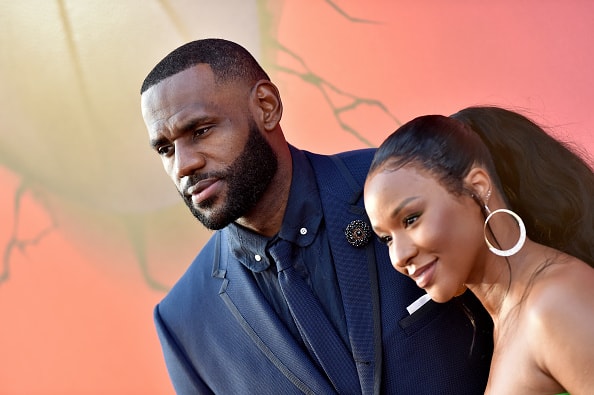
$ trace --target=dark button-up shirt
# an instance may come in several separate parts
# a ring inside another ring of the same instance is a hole
[[[292,182],[289,197],[280,232],[274,237],[270,239],[235,224],[229,225],[231,251],[238,260],[252,272],[256,281],[267,300],[298,341],[303,344],[300,336],[279,286],[276,266],[267,250],[279,237],[292,243],[294,249],[298,250],[298,260],[292,265],[304,277],[319,300],[324,310],[345,344],[350,349],[343,307],[325,226],[321,203],[313,169],[302,151],[290,146],[293,163]]]

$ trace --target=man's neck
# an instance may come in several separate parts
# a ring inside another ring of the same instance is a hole
[[[287,146],[287,151],[279,154],[278,169],[267,190],[252,210],[246,215],[235,221],[238,224],[257,233],[267,237],[271,237],[277,234],[281,228],[290,192],[292,177],[292,161],[290,152]]]

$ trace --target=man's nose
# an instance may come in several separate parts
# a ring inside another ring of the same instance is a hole
[[[175,173],[179,179],[193,174],[205,165],[205,157],[193,147],[190,147],[184,144],[176,144],[175,149],[175,160],[174,169]]]

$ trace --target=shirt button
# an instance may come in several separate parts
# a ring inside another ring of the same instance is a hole
[[[305,227],[304,227],[300,229],[300,234],[302,235],[306,235],[308,231]]]
[[[257,253],[254,257],[257,262],[260,262],[262,259],[263,258],[259,255]]]

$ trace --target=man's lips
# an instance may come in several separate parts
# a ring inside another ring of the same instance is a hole
[[[194,204],[198,205],[205,200],[213,196],[220,188],[221,183],[219,178],[209,178],[200,181],[197,183],[187,188],[187,194],[191,195]]]

